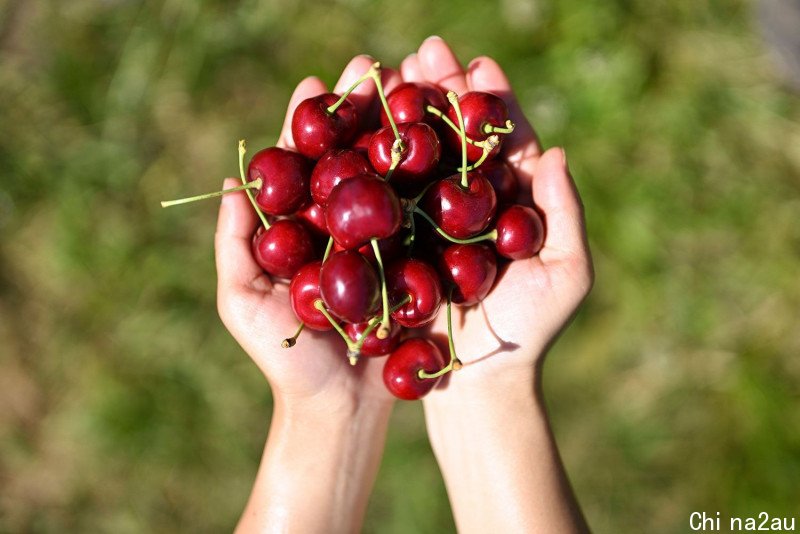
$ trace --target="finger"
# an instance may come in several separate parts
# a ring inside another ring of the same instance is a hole
[[[251,247],[252,238],[259,221],[244,191],[225,194],[221,201],[215,237],[215,256],[218,279],[218,289],[221,297],[231,291],[249,290],[254,288],[254,281],[267,278],[252,256]],[[224,181],[223,188],[229,188],[240,185],[240,180],[228,178]]]
[[[445,89],[454,91],[460,95],[467,91],[467,86],[464,69],[450,48],[443,39],[437,36],[433,36],[428,38],[420,45],[417,56],[425,80],[439,85]]]
[[[384,90],[387,95],[393,91],[403,80],[398,70],[391,68],[384,67],[381,71],[381,80]]]
[[[367,55],[360,55],[355,57],[347,64],[334,88],[334,93],[341,94],[348,89],[361,77],[367,72],[372,64],[375,63],[375,59]],[[348,97],[355,107],[360,121],[364,124],[363,120],[369,115],[377,95],[376,86],[372,81],[368,80],[361,83]]]
[[[583,207],[575,184],[568,170],[565,153],[562,148],[553,148],[546,151],[539,159],[536,166],[533,183],[533,197],[536,204],[545,216],[546,231],[545,244],[539,255],[543,262],[580,259],[584,260],[588,259],[588,248]]]
[[[403,81],[408,82],[422,82],[426,80],[421,69],[417,53],[412,53],[404,59],[401,64],[400,71]]]
[[[327,92],[327,88],[323,82],[317,77],[311,76],[302,80],[296,88],[290,99],[281,133],[277,145],[282,148],[289,148],[294,150],[296,148],[292,137],[291,128],[292,117],[297,106],[305,99]]]
[[[467,72],[467,82],[470,90],[490,92],[502,98],[508,107],[509,117],[515,124],[514,132],[503,137],[503,152],[508,162],[518,171],[518,175],[524,186],[530,183],[532,170],[535,162],[541,154],[541,146],[533,128],[524,115],[507,77],[496,61],[486,56],[473,59],[469,64]]]

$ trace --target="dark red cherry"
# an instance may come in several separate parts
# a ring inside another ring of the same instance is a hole
[[[276,221],[267,229],[257,235],[253,242],[253,256],[260,267],[275,277],[289,279],[304,265],[314,260],[314,247],[310,235],[301,223],[288,219],[282,219]]]
[[[486,125],[497,127],[506,127],[506,122],[509,118],[506,104],[500,97],[486,92],[473,91],[462,94],[459,98],[459,103],[464,121],[466,136],[475,141],[483,141],[492,133],[486,133],[484,129]],[[451,151],[460,154],[462,145],[460,135],[449,127],[445,134],[445,141]],[[481,157],[483,149],[467,143],[467,157],[469,162],[475,162]],[[448,109],[447,115],[454,124],[458,125],[458,118],[454,108],[451,104]],[[502,143],[503,135],[499,135],[500,142],[492,151],[489,157],[493,157],[499,153]]]
[[[405,244],[404,246],[405,237],[402,232],[398,232],[389,237],[378,241],[378,245],[383,263],[387,265],[394,260],[401,256],[405,250]],[[356,250],[367,258],[373,265],[377,264],[374,252],[371,243],[366,243]],[[342,245],[334,241],[333,251],[337,251],[347,250]]]
[[[392,235],[399,229],[402,216],[399,201],[391,186],[378,176],[372,175],[362,175],[342,181],[336,185],[329,196],[326,211],[326,222],[331,235],[338,244],[347,249],[357,248],[374,238],[383,239]]]
[[[433,84],[425,82],[406,82],[399,85],[386,97],[392,116],[396,123],[403,123],[424,122],[432,126],[439,124],[442,120],[437,116],[426,111],[427,106],[433,106],[445,114],[449,105],[445,95],[439,87]],[[389,123],[385,110],[381,108],[381,125],[386,127]]]
[[[391,264],[386,272],[386,281],[390,302],[394,304],[404,299],[407,295],[411,297],[411,301],[393,312],[392,317],[401,325],[407,327],[420,327],[432,321],[439,310],[442,299],[442,291],[438,275],[434,268],[419,259],[401,259]]]
[[[390,320],[390,333],[385,339],[379,339],[376,334],[377,327],[370,332],[364,342],[360,351],[361,355],[369,357],[382,356],[389,354],[398,344],[402,330],[399,324]],[[359,324],[347,323],[343,328],[352,341],[358,341],[368,326],[369,322],[357,323]]]
[[[375,315],[380,306],[380,285],[378,275],[366,258],[353,249],[332,254],[324,263],[320,272],[320,292],[327,309],[338,318],[351,323],[359,323],[371,318]]]
[[[488,180],[478,173],[470,172],[468,176],[468,187],[464,188],[461,184],[462,178],[460,174],[453,175],[434,184],[426,193],[422,201],[423,210],[435,221],[437,225],[449,235],[456,238],[463,239],[472,237],[483,231],[490,223],[495,213],[496,207],[496,196]]]
[[[420,378],[418,374],[420,370],[430,373],[434,373],[442,369],[445,365],[444,358],[436,345],[424,338],[412,338],[404,341],[390,355],[384,364],[383,373],[384,384],[391,393],[398,398],[405,400],[415,400],[424,396],[440,381],[441,377],[433,378]]]
[[[466,306],[472,305],[484,299],[491,289],[497,274],[497,259],[495,253],[489,246],[479,243],[471,244],[454,244],[447,248],[440,259],[439,268],[442,279],[453,284],[452,302]]]
[[[495,243],[498,254],[514,260],[531,258],[539,252],[544,242],[544,225],[540,216],[533,208],[519,205],[513,205],[501,213],[497,220],[496,229],[498,234]]]
[[[325,220],[325,213],[323,208],[315,203],[312,202],[303,209],[297,213],[297,216],[305,223],[306,227],[314,233],[320,236],[329,236],[329,234]]]
[[[301,208],[310,200],[309,189],[309,181],[311,170],[310,162],[300,154],[292,151],[276,147],[270,147],[257,152],[252,158],[248,167],[248,180],[253,181],[261,177],[263,183],[261,188],[255,193],[255,199],[260,208],[269,215],[287,215],[295,212]]]
[[[366,158],[368,157],[368,153],[369,145],[371,138],[374,134],[374,131],[361,131],[357,136],[353,142],[351,148],[358,152]]]
[[[330,322],[315,306],[315,302],[321,299],[319,282],[322,263],[317,260],[300,268],[292,279],[289,288],[291,306],[297,318],[310,329],[323,331],[332,329]]]
[[[315,166],[312,172],[310,185],[311,195],[315,203],[326,207],[328,197],[332,189],[341,181],[358,175],[372,173],[372,169],[366,158],[357,151],[350,149],[334,149],[325,153]]]
[[[405,146],[405,150],[401,156],[401,160],[391,176],[390,181],[396,187],[402,189],[419,189],[430,181],[431,176],[437,168],[441,155],[441,147],[439,139],[435,131],[428,125],[424,123],[406,123],[397,125],[400,137]],[[395,137],[392,128],[387,126],[377,131],[372,137],[369,147],[369,160],[376,172],[382,176],[386,176],[391,165],[391,152]]]
[[[496,194],[498,206],[507,206],[516,203],[519,195],[519,183],[510,166],[500,159],[492,159],[484,163],[475,170],[484,176],[491,184]]]
[[[358,126],[358,119],[355,106],[347,99],[332,113],[328,113],[328,108],[338,101],[340,97],[332,93],[327,93],[306,99],[297,106],[292,118],[292,135],[298,151],[307,157],[314,159],[319,159],[330,149],[348,146],[356,134]]]

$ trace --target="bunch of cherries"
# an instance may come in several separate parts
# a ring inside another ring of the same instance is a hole
[[[282,342],[285,349],[294,345],[303,329],[336,330],[343,338],[350,363],[356,365],[360,357],[387,357],[382,374],[387,389],[400,399],[414,400],[426,395],[448,371],[461,369],[452,338],[451,305],[472,306],[485,298],[493,286],[500,261],[530,258],[538,253],[545,237],[542,219],[533,208],[516,204],[519,184],[511,169],[498,157],[504,136],[514,130],[504,101],[492,93],[472,91],[459,96],[430,83],[402,83],[386,96],[382,86],[378,62],[343,94],[322,94],[302,101],[292,116],[292,134],[297,151],[272,146],[255,153],[244,172],[244,141],[239,142],[240,187],[163,203],[165,207],[244,189],[262,223],[252,239],[253,257],[269,276],[289,281],[290,303],[300,323],[296,333]],[[370,80],[375,84],[382,106],[379,120],[360,131],[361,119],[348,96],[358,85]],[[434,321],[444,300],[446,306],[449,348],[448,363],[435,343],[413,332]]]

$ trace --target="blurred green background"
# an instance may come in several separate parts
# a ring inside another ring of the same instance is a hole
[[[551,0],[486,2],[182,0],[0,0],[0,532],[218,532],[231,530],[244,506],[267,432],[271,401],[265,382],[216,317],[212,241],[217,203],[163,211],[157,201],[216,188],[236,170],[236,141],[244,136],[253,148],[274,143],[293,84],[312,73],[332,84],[351,56],[365,51],[395,66],[430,33],[448,38],[462,60],[489,53],[504,65],[545,145],[565,145],[585,203],[598,280],[589,301],[547,360],[545,385],[558,442],[581,504],[596,532],[686,532],[691,511],[744,515],[765,511],[786,516],[800,512],[800,100],[781,78],[754,23],[754,6],[743,1]],[[446,495],[425,435],[420,404],[398,404],[364,530],[389,533],[454,531]]]

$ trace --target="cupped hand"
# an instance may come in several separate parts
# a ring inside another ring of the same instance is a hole
[[[254,261],[251,250],[252,237],[260,222],[244,192],[225,195],[221,203],[215,240],[216,262],[218,274],[218,310],[223,323],[268,379],[275,395],[286,401],[312,400],[327,409],[351,409],[354,402],[369,400],[389,402],[391,398],[382,382],[381,373],[383,361],[365,358],[355,367],[349,365],[344,342],[335,331],[317,332],[307,329],[302,332],[294,347],[287,349],[281,347],[282,340],[293,335],[299,324],[290,306],[287,282],[271,280]],[[322,81],[313,76],[301,81],[292,95],[278,145],[285,148],[294,148],[291,131],[291,117],[296,106],[305,99],[328,91]],[[347,65],[333,92],[341,93],[366,72],[374,60],[366,56],[357,56]],[[375,85],[368,81],[359,86],[350,96],[360,114],[374,113]],[[399,82],[399,73],[385,68],[381,80],[390,89]],[[239,185],[239,180],[230,178],[225,180],[225,188]]]
[[[468,308],[453,307],[453,332],[456,350],[464,366],[429,395],[430,399],[452,397],[516,380],[531,380],[548,347],[568,322],[593,285],[593,271],[586,236],[582,204],[568,169],[564,150],[556,147],[543,153],[533,128],[526,119],[503,71],[495,61],[487,57],[474,58],[465,71],[443,39],[434,37],[425,41],[417,52],[405,59],[401,66],[403,81],[429,81],[460,94],[471,90],[493,92],[508,104],[510,116],[517,128],[504,139],[502,155],[513,169],[521,185],[520,203],[535,206],[543,216],[546,228],[545,243],[539,255],[531,259],[514,261],[499,272],[495,286],[483,302]],[[441,341],[446,335],[445,313],[440,313],[430,334]]]

